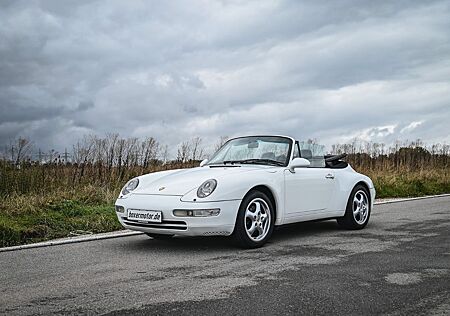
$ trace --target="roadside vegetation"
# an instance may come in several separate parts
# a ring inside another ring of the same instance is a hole
[[[331,148],[333,154],[345,153],[349,154],[346,160],[356,170],[371,177],[377,190],[377,198],[405,197],[413,197],[450,193],[450,180],[449,165],[450,145],[434,144],[426,147],[419,139],[418,141],[407,143],[396,142],[392,147],[387,147],[383,144],[373,143],[367,143],[335,145]]]
[[[167,146],[163,146],[153,138],[141,139],[132,138],[124,139],[113,133],[103,138],[88,136],[76,144],[70,152],[58,153],[54,151],[46,152],[36,151],[27,139],[19,139],[7,146],[0,161],[0,247],[16,245],[69,236],[76,234],[106,232],[121,229],[114,211],[114,203],[119,191],[128,179],[141,174],[177,168],[195,167],[206,154],[199,137],[182,143],[178,148],[176,159],[170,160]],[[355,142],[351,144],[339,144],[332,147],[331,154],[345,153],[350,154],[346,159],[355,169],[370,176],[375,184],[378,198],[397,197],[408,197],[446,193],[450,193],[449,156],[449,146],[438,144],[427,146],[418,141],[411,143],[398,143],[388,148],[384,144]],[[222,137],[211,151],[215,150],[226,141],[226,137]]]

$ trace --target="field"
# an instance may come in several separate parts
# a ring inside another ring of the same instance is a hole
[[[69,236],[76,234],[106,232],[121,229],[114,211],[114,202],[121,188],[127,180],[137,175],[162,170],[191,167],[197,165],[203,153],[199,146],[198,139],[184,143],[180,146],[176,160],[164,162],[160,157],[161,147],[151,138],[152,150],[146,150],[145,144],[150,144],[148,139],[141,142],[136,142],[134,147],[144,151],[132,154],[130,149],[122,151],[111,150],[111,147],[87,150],[82,146],[72,154],[75,158],[72,162],[62,161],[60,157],[45,163],[36,163],[22,158],[14,163],[10,160],[0,160],[0,247],[16,245]],[[333,153],[348,152],[347,160],[355,169],[368,175],[374,180],[378,198],[397,197],[410,197],[446,193],[450,193],[450,178],[448,164],[448,148],[440,146],[429,149],[414,144],[407,147],[392,148],[385,152],[377,152],[375,145],[364,150],[344,145],[333,146]]]

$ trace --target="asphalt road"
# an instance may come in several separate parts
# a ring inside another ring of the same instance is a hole
[[[450,197],[438,198],[375,206],[369,225],[362,231],[341,231],[334,221],[297,224],[279,229],[265,248],[253,250],[237,250],[225,238],[189,239],[177,239],[170,241],[155,241],[145,235],[0,253],[0,314],[77,314],[150,315],[207,315],[218,314],[273,315],[300,314],[345,315],[379,314],[402,315],[450,315]]]

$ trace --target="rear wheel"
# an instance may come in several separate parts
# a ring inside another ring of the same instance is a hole
[[[244,198],[240,206],[233,234],[234,239],[240,247],[247,248],[255,248],[263,246],[271,236],[274,228],[274,209],[271,200],[263,193],[259,191],[252,191]]]
[[[154,239],[162,240],[166,240],[171,239],[174,235],[159,234],[151,233],[146,233],[146,235]]]
[[[361,185],[357,185],[353,190],[349,198],[346,209],[346,214],[342,217],[337,219],[338,224],[342,227],[347,229],[351,229],[355,230],[364,228],[367,224],[369,220],[371,210],[370,207],[371,206],[370,195],[368,191],[365,187]]]

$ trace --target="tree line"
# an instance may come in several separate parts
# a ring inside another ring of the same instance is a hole
[[[50,151],[46,152],[37,151],[30,140],[23,138],[16,139],[3,149],[0,158],[0,195],[17,194],[62,188],[74,188],[90,185],[101,186],[115,190],[123,185],[126,180],[138,175],[156,171],[197,166],[200,161],[219,148],[227,141],[228,137],[220,137],[210,151],[205,147],[201,138],[197,137],[184,141],[171,153],[168,147],[152,137],[142,138],[123,138],[116,134],[108,134],[103,137],[87,134],[70,149],[63,152]],[[396,142],[390,145],[355,140],[351,143],[331,145],[330,154],[348,153],[346,160],[358,171],[367,173],[376,172],[422,172],[428,170],[440,170],[448,175],[450,146],[446,144],[425,145],[420,139],[412,142]]]
[[[106,186],[112,188],[122,185],[124,181],[138,175],[151,172],[179,168],[193,167],[208,154],[200,137],[195,137],[180,144],[177,149],[175,158],[171,159],[168,146],[161,143],[152,137],[142,138],[123,138],[116,134],[108,134],[104,137],[89,135],[85,136],[74,145],[70,151],[58,152],[52,150],[45,152],[35,149],[30,140],[23,138],[18,138],[3,148],[0,157],[0,194],[35,192],[41,190],[60,187],[75,187],[88,184]],[[220,137],[214,146],[214,150],[220,148],[226,141],[228,137]]]
[[[356,140],[351,143],[332,145],[331,154],[338,154],[345,153],[348,155],[346,159],[353,167],[362,172],[366,171],[397,171],[414,172],[426,170],[443,169],[446,173],[448,167],[450,151],[450,146],[446,144],[438,144],[426,145],[422,140],[408,141],[397,141],[393,144],[389,146],[383,143],[369,142],[364,142]]]

